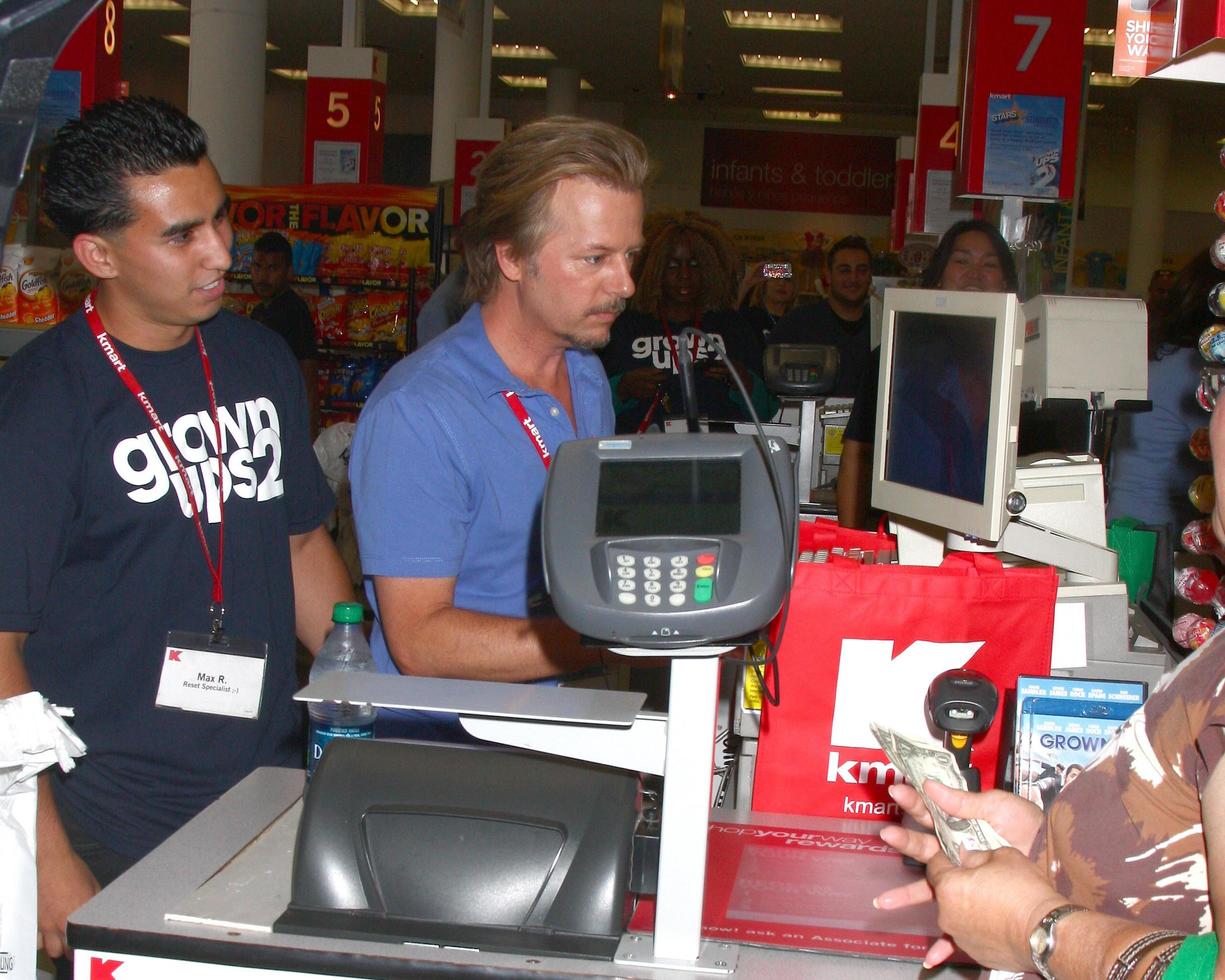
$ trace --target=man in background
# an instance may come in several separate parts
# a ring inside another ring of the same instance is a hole
[[[261,300],[250,311],[251,318],[275,331],[288,343],[300,366],[306,388],[312,440],[319,432],[318,359],[313,318],[307,303],[291,288],[292,266],[292,248],[287,239],[277,232],[267,232],[255,241],[250,268],[252,287]]]
[[[817,303],[796,307],[779,322],[770,335],[769,344],[819,344],[836,346],[839,352],[839,370],[832,396],[854,398],[870,359],[870,321],[869,298],[871,283],[871,251],[865,239],[859,236],[847,236],[834,243],[828,254],[829,296]]]

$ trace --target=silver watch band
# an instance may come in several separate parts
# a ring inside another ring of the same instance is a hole
[[[1032,962],[1036,970],[1044,980],[1056,980],[1049,969],[1049,961],[1055,950],[1055,928],[1062,919],[1075,912],[1088,911],[1085,907],[1069,903],[1057,907],[1046,914],[1034,929],[1030,942]],[[1046,938],[1040,949],[1035,947],[1035,938],[1040,935]]]

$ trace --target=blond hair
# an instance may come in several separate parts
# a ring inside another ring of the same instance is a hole
[[[649,175],[649,161],[642,140],[617,126],[594,120],[563,116],[554,116],[532,122],[515,131],[493,150],[477,170],[476,202],[462,219],[461,238],[468,267],[467,300],[488,301],[501,277],[494,246],[507,242],[519,260],[535,257],[549,232],[552,220],[551,203],[559,181],[569,178],[585,178],[619,191],[641,192]]]
[[[741,260],[738,250],[720,224],[695,212],[653,214],[646,220],[645,241],[635,272],[636,291],[631,303],[634,308],[651,315],[658,315],[661,306],[663,274],[676,241],[687,235],[692,242],[692,253],[701,268],[701,292],[698,299],[699,311],[731,308],[735,304],[737,284],[737,269]]]

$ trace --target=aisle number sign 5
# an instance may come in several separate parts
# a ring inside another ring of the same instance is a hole
[[[328,126],[335,129],[345,129],[349,124],[351,115],[348,103],[351,93],[344,91],[334,91],[328,92],[328,102],[326,120]],[[382,94],[375,94],[373,99],[372,116],[372,130],[377,133],[382,130]]]
[[[351,93],[339,91],[330,91],[328,97],[328,104],[326,120],[328,126],[337,129],[344,129],[350,121],[350,112],[347,102]]]

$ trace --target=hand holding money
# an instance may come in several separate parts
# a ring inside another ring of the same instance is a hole
[[[964,847],[970,850],[991,850],[1010,845],[991,825],[984,820],[951,816],[933,802],[924,789],[924,782],[930,779],[955,789],[966,790],[966,784],[952,754],[942,747],[917,741],[884,726],[871,723],[870,728],[891,762],[918,793],[931,816],[933,827],[942,850],[954,864],[960,865],[960,849]]]

